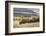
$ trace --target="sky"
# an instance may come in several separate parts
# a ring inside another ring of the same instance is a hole
[[[31,12],[29,13],[33,12],[37,12],[36,13],[38,12],[39,14],[39,8],[14,8],[13,11],[20,12]]]
[[[37,14],[38,15],[40,10],[38,9],[40,8],[13,8],[14,13],[17,14],[17,13],[22,14]]]

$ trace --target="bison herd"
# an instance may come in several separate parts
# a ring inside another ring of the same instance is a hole
[[[39,18],[34,18],[30,19],[24,19],[19,23],[21,24],[24,23],[22,24],[26,23],[37,22],[39,22]]]
[[[39,17],[37,16],[33,17],[26,18],[22,17],[18,19],[17,18],[15,19],[14,17],[14,20],[20,20],[19,24],[30,23],[35,22],[39,22]]]

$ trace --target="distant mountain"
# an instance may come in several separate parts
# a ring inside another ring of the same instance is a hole
[[[38,13],[33,11],[33,10],[26,8],[14,8],[13,12],[14,10],[14,16],[22,16],[20,15],[25,16],[32,16],[33,15],[38,16],[40,14]]]

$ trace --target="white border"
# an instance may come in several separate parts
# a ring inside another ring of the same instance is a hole
[[[10,30],[9,28],[9,33],[13,33],[22,32],[30,32],[39,31],[43,31],[43,5],[39,5],[35,4],[36,5],[32,4],[21,4],[17,3],[13,4],[9,3],[9,14],[10,12],[9,17],[9,22],[10,20],[9,24]],[[14,7],[19,8],[39,8],[40,9],[39,13],[40,11],[40,25],[39,23],[40,27],[36,27],[24,28],[13,28],[13,8],[16,8]]]

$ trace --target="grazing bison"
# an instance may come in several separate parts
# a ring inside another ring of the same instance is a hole
[[[34,16],[32,17],[16,17],[15,16],[14,21],[18,20],[16,21],[20,21],[19,24],[29,23],[34,22],[39,22],[39,17],[38,16]]]
[[[31,20],[30,18],[21,20],[20,24],[28,23],[35,22],[39,22],[39,17],[31,17]]]

